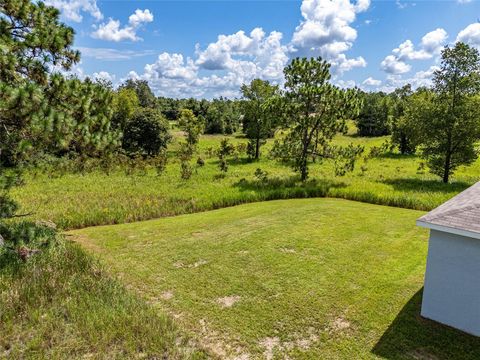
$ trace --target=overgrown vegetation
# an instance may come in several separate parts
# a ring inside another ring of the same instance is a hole
[[[8,258],[6,254],[0,252],[0,347],[0,357],[12,359],[37,358],[70,358],[127,359],[143,357],[150,358],[195,359],[207,358],[203,352],[195,349],[167,316],[126,289],[107,274],[101,265],[77,245],[59,240],[60,243],[29,259],[28,263]]]

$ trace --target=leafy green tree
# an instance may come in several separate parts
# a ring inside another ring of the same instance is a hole
[[[120,143],[120,133],[111,127],[113,92],[109,87],[102,83],[93,82],[89,79],[82,81],[76,78],[66,79],[58,74],[51,76],[48,86],[44,89],[44,95],[48,102],[49,106],[55,112],[51,120],[38,121],[33,128],[45,135],[37,137],[41,140],[36,146],[59,156],[65,153],[76,153],[83,157],[90,156],[99,156],[116,148]]]
[[[416,152],[415,135],[415,125],[410,122],[408,117],[405,116],[406,107],[408,106],[408,102],[413,93],[410,83],[400,88],[394,90],[390,95],[392,102],[391,110],[392,112],[390,123],[392,144],[398,148],[401,154],[412,154]]]
[[[440,68],[434,72],[432,92],[425,92],[414,98],[407,114],[418,127],[418,141],[422,151],[422,156],[426,161],[432,173],[441,177],[446,184],[451,176],[460,165],[468,165],[475,161],[478,156],[476,144],[480,138],[480,98],[478,94],[480,87],[480,55],[478,50],[458,41],[454,47],[445,47],[442,52]]]
[[[389,134],[389,129],[390,99],[385,93],[381,92],[364,93],[361,94],[363,106],[362,104],[359,114],[355,119],[359,135],[364,136],[381,136]]]
[[[48,86],[50,68],[55,67],[68,71],[79,59],[79,52],[72,49],[74,32],[72,28],[66,26],[59,21],[59,12],[56,8],[45,6],[42,2],[34,3],[29,0],[0,0],[0,163],[7,165],[12,165],[17,161],[17,157],[23,153],[31,137],[31,124],[40,119],[44,121],[52,120],[54,113],[44,96],[44,87]]]
[[[132,117],[135,112],[139,106],[139,101],[136,93],[133,89],[127,88],[120,88],[114,93],[113,102],[113,115],[112,122],[114,127],[119,129],[123,131],[127,123]]]
[[[285,92],[283,98],[277,106],[282,106],[281,110],[284,115],[284,124],[289,131],[281,143],[277,141],[274,153],[284,159],[293,161],[293,168],[300,172],[302,181],[308,179],[308,159],[336,157],[336,148],[330,146],[332,139],[337,133],[346,131],[346,119],[351,119],[358,113],[360,102],[357,89],[343,90],[330,83],[330,64],[320,58],[296,58],[284,69],[285,81]]]
[[[190,162],[192,157],[196,150],[200,135],[204,132],[204,124],[202,120],[197,118],[192,110],[188,109],[183,109],[180,111],[179,124],[180,128],[184,131],[186,142],[181,144],[179,155],[181,162],[181,179],[188,180],[191,176],[193,171]]]
[[[279,91],[278,86],[270,85],[270,82],[259,79],[253,79],[249,85],[242,85],[241,89],[244,100],[243,105],[243,110],[244,114],[243,121],[244,132],[249,140],[249,155],[256,159],[260,157],[260,147],[265,143],[267,138],[271,137],[274,133],[275,121],[276,114],[268,104],[270,99],[278,95]]]
[[[123,139],[123,148],[128,152],[132,154],[140,154],[150,156],[158,155],[161,151],[166,149],[167,145],[171,138],[168,121],[156,110],[149,108],[144,108],[138,110],[127,124],[125,128]]]
[[[204,132],[204,123],[194,115],[193,111],[188,109],[183,109],[180,111],[179,124],[180,128],[185,132],[186,141],[189,146],[194,150],[194,149],[198,143],[200,135]]]
[[[139,102],[140,106],[146,108],[154,108],[156,105],[156,98],[148,84],[147,80],[138,80],[128,79],[125,83],[120,86],[120,88],[124,88],[133,90],[136,92]]]
[[[213,134],[217,133],[224,134],[231,134],[238,130],[240,121],[240,110],[239,103],[240,102],[222,98],[212,100],[209,106],[205,116],[206,125],[205,132],[209,134]]]
[[[231,155],[234,151],[234,145],[233,145],[229,142],[228,138],[223,138],[225,139],[222,139],[219,147],[217,151],[217,152],[219,159],[219,170],[225,173],[228,171],[228,166],[227,157]]]

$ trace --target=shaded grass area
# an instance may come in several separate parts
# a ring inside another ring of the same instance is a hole
[[[17,359],[57,359],[78,358],[101,359],[123,359],[142,358],[203,359],[208,357],[201,351],[196,350],[180,332],[168,317],[155,310],[143,300],[129,293],[124,287],[107,275],[99,263],[74,244],[65,243],[34,256],[26,263],[14,261],[0,256],[0,358]]]
[[[417,211],[379,206],[337,199],[303,199],[297,200],[263,202],[207,212],[122,225],[95,227],[71,232],[77,240],[102,258],[112,273],[119,274],[124,282],[138,291],[147,299],[173,314],[180,325],[214,353],[222,357],[237,356],[308,359],[317,358],[333,359],[385,357],[391,359],[413,358],[440,359],[476,359],[480,349],[479,339],[419,318],[420,300],[427,247],[427,230],[415,227],[415,221],[422,213]]]
[[[271,140],[263,149],[263,158],[257,162],[250,162],[243,158],[230,160],[229,172],[225,175],[220,174],[217,158],[207,158],[208,149],[217,147],[223,136],[203,135],[199,145],[199,155],[206,160],[205,166],[197,168],[189,181],[180,180],[180,166],[174,155],[178,146],[179,138],[170,148],[170,162],[164,174],[158,177],[152,168],[143,175],[128,176],[122,171],[115,171],[109,175],[99,172],[52,177],[47,174],[27,174],[25,186],[15,189],[14,196],[22,204],[22,212],[34,214],[32,218],[50,220],[67,229],[106,224],[115,224],[208,210],[252,202],[276,199],[315,197],[334,197],[419,210],[429,210],[439,205],[478,180],[480,176],[480,161],[469,167],[459,169],[451,184],[442,184],[440,180],[419,167],[421,161],[418,157],[390,154],[367,160],[359,159],[355,170],[344,177],[334,177],[333,163],[312,164],[310,171],[311,181],[303,185],[289,167],[267,158]],[[386,138],[367,138],[347,136],[337,136],[336,144],[344,145],[351,142],[365,146],[367,154],[372,147],[381,145]],[[259,180],[253,175],[258,167],[268,174],[265,180]],[[233,143],[246,142],[237,137],[229,137]]]

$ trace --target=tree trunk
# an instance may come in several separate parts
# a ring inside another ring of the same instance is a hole
[[[255,155],[255,159],[258,160],[259,158],[259,153],[260,143],[260,139],[258,135],[256,139]]]
[[[407,147],[406,142],[407,142],[405,134],[401,133],[400,138],[401,136],[400,145],[400,151],[403,156],[407,151]]]
[[[449,179],[450,166],[451,158],[451,154],[452,153],[448,152],[445,161],[443,178],[443,182],[445,183],[448,183]]]
[[[307,164],[307,160],[306,156],[301,159],[300,169],[301,171],[301,181],[304,182],[306,181],[308,177]]]

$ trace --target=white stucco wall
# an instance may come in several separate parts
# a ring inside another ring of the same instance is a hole
[[[456,328],[480,337],[480,239],[475,239],[434,230],[431,230],[430,236],[421,314],[425,317]]]

